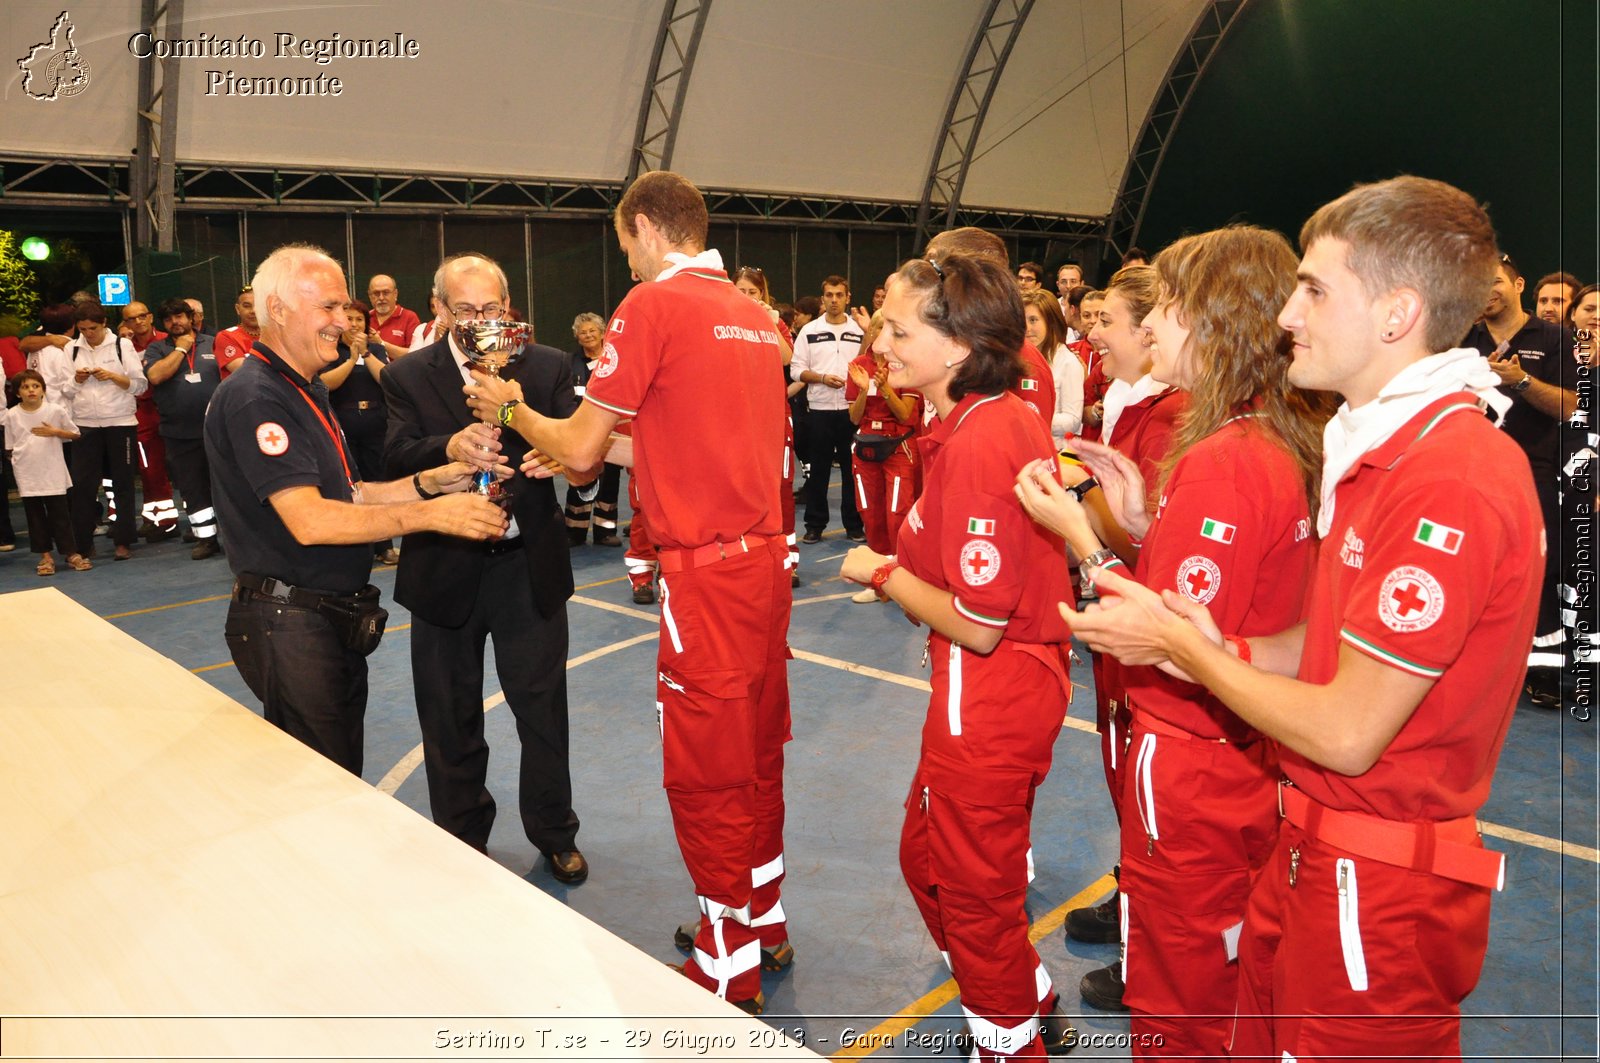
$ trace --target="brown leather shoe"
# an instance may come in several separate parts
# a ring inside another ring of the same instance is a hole
[[[546,855],[545,861],[552,875],[557,881],[571,885],[581,884],[588,878],[589,866],[586,859],[580,851],[573,849]]]

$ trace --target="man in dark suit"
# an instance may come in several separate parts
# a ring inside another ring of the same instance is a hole
[[[481,851],[486,850],[496,806],[485,784],[488,756],[482,709],[485,639],[493,637],[496,671],[521,740],[519,803],[524,829],[557,880],[572,885],[585,880],[589,866],[574,842],[579,822],[571,807],[566,678],[568,631],[565,604],[573,589],[566,530],[551,481],[512,473],[530,446],[509,429],[494,429],[475,419],[463,395],[467,360],[452,330],[458,321],[501,318],[509,309],[506,275],[491,259],[471,254],[447,257],[435,275],[434,292],[445,308],[446,338],[395,360],[382,377],[389,410],[384,464],[398,477],[443,463],[446,454],[507,476],[512,522],[504,538],[493,544],[469,543],[430,533],[408,534],[403,545],[394,598],[412,612],[412,666],[432,815],[437,824]],[[504,373],[521,384],[526,402],[549,416],[568,417],[577,406],[567,354],[552,348],[528,344],[520,361]]]

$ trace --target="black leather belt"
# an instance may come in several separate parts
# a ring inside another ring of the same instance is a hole
[[[241,573],[237,578],[233,591],[233,601],[246,602],[253,600],[266,600],[302,608],[315,609],[326,599],[349,599],[351,595],[294,586],[270,577],[263,577],[248,573]]]
[[[497,556],[520,550],[522,546],[521,535],[513,538],[496,540],[487,544],[484,552],[489,556]]]

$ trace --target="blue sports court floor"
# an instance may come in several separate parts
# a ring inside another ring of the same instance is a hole
[[[897,868],[898,831],[927,698],[921,636],[892,606],[852,604],[836,572],[848,544],[835,528],[819,545],[802,546],[802,587],[795,591],[790,677],[795,737],[788,749],[785,901],[797,958],[790,970],[765,977],[769,1020],[827,1056],[926,1057],[940,1035],[960,1026],[954,988],[906,893]],[[619,550],[589,545],[573,552],[578,594],[569,606],[572,761],[581,845],[593,867],[588,883],[569,889],[552,881],[521,832],[516,813],[514,731],[491,673],[483,693],[492,755],[490,785],[500,806],[490,856],[654,957],[678,963],[671,929],[694,914],[692,890],[678,856],[662,790],[653,697],[656,609],[632,604]],[[1487,843],[1508,853],[1507,887],[1495,900],[1489,952],[1479,988],[1465,1003],[1464,1050],[1471,1059],[1596,1059],[1597,994],[1597,724],[1519,705],[1483,824]],[[1124,1034],[1127,1018],[1081,1007],[1075,987],[1083,973],[1114,960],[1116,947],[1067,944],[1059,929],[1066,910],[1104,897],[1117,846],[1093,731],[1091,691],[1080,688],[1056,747],[1055,766],[1037,801],[1033,840],[1037,872],[1028,904],[1041,954],[1084,1034]],[[92,572],[62,571],[47,582],[259,712],[230,662],[221,634],[231,576],[223,558],[194,563],[178,541],[138,547],[132,561],[114,564],[104,539]],[[372,574],[391,612],[388,635],[372,657],[365,778],[424,816],[428,813],[410,676],[407,613],[389,600],[395,570],[379,568]],[[42,586],[24,538],[15,553],[0,554],[0,593]],[[1074,1058],[1126,1058],[1125,1048],[1084,1046]]]

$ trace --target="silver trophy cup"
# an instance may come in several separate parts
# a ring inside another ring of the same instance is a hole
[[[496,378],[521,358],[525,345],[531,335],[531,327],[527,323],[505,320],[473,320],[456,322],[454,333],[472,368]],[[492,472],[480,471],[474,474],[473,491],[504,507],[510,504],[510,495]]]

